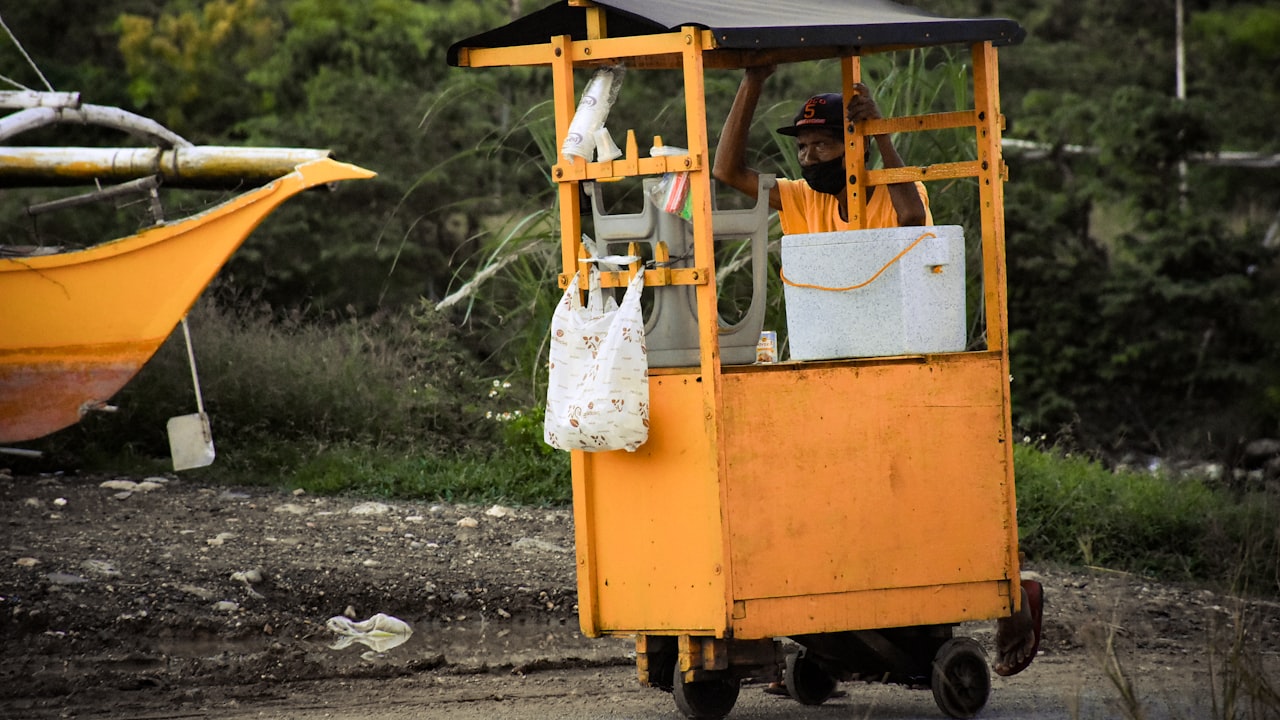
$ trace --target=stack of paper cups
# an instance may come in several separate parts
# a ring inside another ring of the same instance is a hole
[[[595,133],[603,127],[617,92],[618,73],[612,68],[602,68],[595,73],[585,89],[561,149],[562,155],[571,162],[574,156],[589,160],[596,147],[597,140]]]

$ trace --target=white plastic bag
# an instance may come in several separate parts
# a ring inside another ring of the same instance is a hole
[[[329,630],[342,636],[329,647],[336,650],[344,649],[355,642],[371,648],[378,653],[397,647],[407,641],[413,632],[409,624],[398,618],[378,612],[367,620],[356,622],[344,616],[334,616],[327,621],[326,625]]]
[[[657,207],[665,212],[682,217],[688,221],[692,221],[692,200],[689,190],[689,172],[669,172],[663,174],[662,178],[650,187],[650,198]]]
[[[649,394],[643,315],[640,302],[644,283],[643,272],[637,272],[628,287],[620,307],[611,298],[605,304],[599,285],[599,272],[593,265],[589,272],[588,304],[582,306],[576,272],[554,314],[551,325],[549,381],[544,426],[544,441],[561,450],[607,451],[621,449],[633,452],[647,440],[649,420]]]
[[[679,216],[692,223],[692,198],[689,192],[689,172],[668,172],[663,174],[662,178],[649,188],[650,198],[657,207],[665,212]],[[674,146],[655,146],[650,149],[650,157],[676,156],[689,154],[687,149]]]

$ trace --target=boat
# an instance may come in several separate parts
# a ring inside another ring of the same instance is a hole
[[[16,111],[0,119],[0,143],[21,132],[60,123],[80,123],[118,129],[148,140],[149,148],[0,147],[0,187],[18,187],[84,184],[95,188],[86,194],[27,207],[33,214],[135,193],[152,199],[155,224],[134,234],[76,249],[0,245],[0,445],[30,441],[74,425],[96,410],[110,409],[109,400],[131,380],[173,332],[217,273],[257,226],[283,202],[307,189],[375,176],[370,170],[335,160],[327,150],[196,146],[152,121],[120,109],[81,103],[77,93],[0,92],[0,108]],[[185,218],[164,220],[156,203],[160,188],[235,188],[244,190],[228,200]]]

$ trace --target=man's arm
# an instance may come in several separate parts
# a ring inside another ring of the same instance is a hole
[[[746,165],[746,148],[750,126],[766,79],[774,72],[775,66],[756,66],[747,69],[725,122],[715,154],[712,173],[716,179],[755,199],[758,193],[759,173]],[[779,192],[776,186],[770,189],[768,201],[771,208],[781,210],[781,201]]]
[[[926,223],[927,217],[923,202],[914,183],[895,183],[886,186],[899,221],[900,226],[921,226]],[[855,123],[870,119],[878,119],[882,117],[868,87],[860,82],[854,85],[855,95],[848,101],[847,112],[849,121]],[[890,134],[873,136],[882,159],[884,169],[904,167],[905,163],[894,146]]]

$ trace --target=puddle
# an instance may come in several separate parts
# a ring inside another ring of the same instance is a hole
[[[634,641],[628,637],[589,638],[582,635],[576,624],[561,624],[557,622],[424,622],[414,624],[414,634],[401,646],[385,654],[390,659],[405,660],[429,659],[444,656],[449,663],[466,666],[495,665],[525,665],[536,662],[555,662],[569,660],[600,662],[625,660],[634,656]]]
[[[629,637],[588,638],[582,635],[576,623],[513,621],[490,622],[486,621],[410,621],[414,632],[403,644],[379,654],[358,643],[338,650],[331,647],[341,636],[330,632],[321,632],[301,642],[315,659],[326,657],[337,666],[374,660],[398,664],[434,660],[443,656],[448,664],[466,668],[505,665],[519,666],[542,662],[581,661],[591,663],[629,662],[634,660],[634,640]],[[288,638],[276,635],[237,639],[209,637],[193,638],[167,638],[156,645],[157,653],[172,658],[200,658],[244,656],[266,651],[276,643],[290,643]]]

